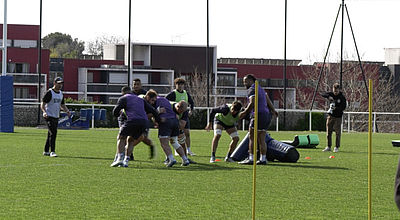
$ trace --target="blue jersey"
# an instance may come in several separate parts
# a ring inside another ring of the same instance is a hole
[[[158,123],[160,120],[160,118],[156,110],[143,99],[133,94],[126,94],[118,99],[117,105],[114,107],[113,112],[114,116],[118,117],[119,116],[122,109],[124,109],[127,118],[127,122],[137,120],[146,120],[147,122],[148,118],[147,113],[152,113]]]

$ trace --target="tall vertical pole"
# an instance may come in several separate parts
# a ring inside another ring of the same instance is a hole
[[[39,30],[38,49],[38,69],[37,67],[38,75],[38,92],[37,90],[38,101],[40,104],[41,100],[41,74],[42,70],[41,66],[42,62],[42,40],[41,42],[42,34],[42,0],[40,0],[40,19]],[[37,126],[38,125],[40,124],[41,112],[40,105],[38,105]]]
[[[372,178],[372,106],[373,108],[372,101],[372,81],[373,80],[369,79],[369,111],[368,136],[368,219],[371,220],[372,216],[372,182],[371,184]]]
[[[287,0],[285,0],[285,21],[284,40],[284,98],[283,102],[284,106],[283,125],[284,129],[286,129],[286,116],[287,98],[287,59],[286,55],[287,49]]]
[[[341,90],[343,88],[342,85],[343,66],[343,47],[344,41],[343,37],[344,31],[343,32],[344,28],[344,0],[342,0],[341,9],[342,9],[342,13],[341,30],[341,48],[340,65],[340,86]]]
[[[7,0],[4,0],[4,17],[3,28],[3,32],[2,53],[2,75],[5,76],[7,71]]]
[[[130,80],[131,70],[131,0],[129,0],[129,12],[128,33],[128,52],[128,69],[127,86],[130,87],[130,83],[131,79]]]
[[[206,54],[206,65],[207,83],[207,107],[210,107],[210,102],[209,98],[210,94],[209,95],[210,87],[210,81],[209,64],[209,0],[207,0],[207,37]]]

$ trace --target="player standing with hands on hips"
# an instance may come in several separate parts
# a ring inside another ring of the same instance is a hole
[[[69,118],[71,114],[65,104],[63,94],[61,90],[63,84],[63,80],[60,76],[54,79],[54,86],[48,90],[43,98],[40,106],[43,113],[43,118],[46,120],[46,124],[48,128],[48,133],[46,142],[43,154],[44,156],[57,157],[57,155],[55,152],[55,147],[57,132],[58,124],[60,109],[61,109],[67,113]],[[48,151],[51,150],[51,152]]]

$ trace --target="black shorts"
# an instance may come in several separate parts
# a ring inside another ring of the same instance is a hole
[[[270,124],[271,120],[272,117],[270,112],[266,113],[259,113],[258,116],[258,130],[267,130]],[[254,128],[254,117],[252,117],[250,121],[250,128]]]
[[[232,128],[236,127],[234,126],[236,125],[231,125],[229,126],[225,124],[221,121],[217,119],[214,119],[214,124],[216,124],[220,125],[226,130]]]
[[[159,138],[167,138],[174,137],[179,135],[179,123],[178,119],[174,118],[170,118],[172,119],[166,119],[166,121],[159,124],[159,128],[158,133]]]
[[[129,136],[135,139],[137,139],[147,131],[145,130],[149,127],[148,126],[147,120],[137,120],[133,121],[128,121],[123,124],[121,128],[120,126],[120,130],[119,134],[122,136]]]

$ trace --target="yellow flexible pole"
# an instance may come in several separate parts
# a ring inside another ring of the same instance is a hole
[[[256,168],[257,152],[258,144],[257,146],[258,122],[258,82],[256,79],[255,84],[255,93],[254,112],[254,127],[253,131],[254,135],[253,146],[253,184],[252,203],[252,219],[255,220],[255,208],[256,202],[255,204],[256,196]]]
[[[372,185],[371,181],[372,171],[372,90],[373,92],[372,85],[372,81],[373,80],[369,79],[369,111],[368,136],[368,219],[371,220],[372,216]]]

